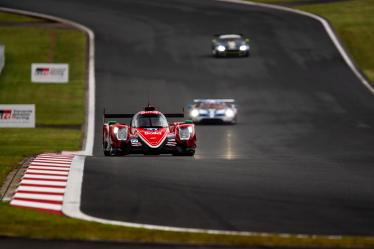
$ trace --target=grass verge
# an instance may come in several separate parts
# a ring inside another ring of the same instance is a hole
[[[86,36],[81,32],[64,27],[43,26],[43,20],[9,14],[0,12],[0,40],[5,46],[6,63],[0,78],[0,104],[36,104],[36,126],[48,128],[24,129],[18,128],[0,129],[0,182],[3,182],[7,174],[24,158],[38,153],[67,150],[80,150],[82,136],[80,128],[84,121],[85,87],[85,79]],[[70,82],[66,84],[41,84],[31,83],[31,63],[70,63]],[[29,24],[27,26],[7,25],[21,22]],[[70,129],[54,128],[59,127],[75,127],[79,129]]]
[[[373,85],[374,83],[374,55],[374,48],[372,44],[374,44],[374,1],[370,0],[363,0],[327,1],[324,3],[313,3],[313,1],[307,0],[253,0],[251,1],[256,2],[285,5],[300,10],[316,14],[325,18],[330,22],[340,38],[343,44],[350,54],[358,66],[364,73]]]
[[[222,235],[216,235],[200,233],[167,232],[155,230],[138,229],[101,224],[78,220],[60,216],[40,213],[35,211],[11,207],[1,202],[0,207],[0,227],[1,235],[12,236],[19,236],[31,238],[78,240],[99,240],[122,241],[157,243],[180,243],[206,245],[228,245],[251,246],[264,246],[295,247],[299,248],[313,245],[313,247],[333,247],[350,248],[354,247],[371,248],[374,246],[374,239],[362,237],[346,237],[339,239],[329,238],[322,236],[311,236],[301,237],[293,236],[289,237],[276,235],[266,235],[256,234],[248,236]]]

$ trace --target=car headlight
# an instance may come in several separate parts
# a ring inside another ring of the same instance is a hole
[[[234,117],[235,114],[233,110],[229,109],[228,108],[225,112],[225,115],[230,118]]]
[[[126,140],[127,138],[128,132],[127,128],[121,128],[115,127],[114,126],[113,131],[116,136],[118,140]]]
[[[189,139],[192,132],[192,127],[190,126],[186,127],[180,127],[179,130],[179,136],[181,140],[187,140]],[[190,133],[190,129],[191,127],[191,131]]]
[[[246,45],[242,45],[239,47],[240,51],[245,51],[249,49],[249,46]]]
[[[222,52],[226,50],[225,46],[221,45],[219,45],[218,47],[217,45],[217,50],[220,52]]]
[[[126,128],[123,128],[119,129],[117,136],[118,139],[121,140],[126,140],[127,138],[128,133],[128,129]]]
[[[199,115],[199,111],[197,109],[193,109],[190,114],[192,118],[193,117],[194,118],[198,116]]]

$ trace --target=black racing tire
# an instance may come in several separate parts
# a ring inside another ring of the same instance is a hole
[[[107,156],[111,156],[110,152],[105,150],[104,151],[104,155]]]
[[[108,144],[104,137],[103,138],[103,151],[105,156],[110,156],[111,155],[110,150],[106,150],[108,149]]]
[[[175,156],[194,156],[195,152],[195,150],[187,151],[185,150],[181,152],[176,152],[171,155]]]

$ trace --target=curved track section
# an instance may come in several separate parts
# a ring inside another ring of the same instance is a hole
[[[160,225],[240,231],[366,235],[373,234],[374,220],[374,98],[346,65],[319,22],[303,16],[271,9],[212,1],[194,0],[168,0],[148,1],[108,0],[104,1],[74,0],[30,0],[22,3],[9,0],[0,0],[1,5],[52,14],[79,22],[93,29],[96,36],[96,130],[94,156],[86,159],[82,196],[82,211],[90,215],[107,219]],[[173,111],[185,105],[193,98],[236,98],[241,106],[239,124],[234,126],[198,126],[199,147],[195,158],[147,157],[104,158],[101,151],[101,110],[105,107],[113,112],[136,111],[146,103],[149,93],[154,104],[164,111]],[[209,56],[211,34],[224,32],[248,34],[252,39],[253,56],[247,59],[214,59]]]

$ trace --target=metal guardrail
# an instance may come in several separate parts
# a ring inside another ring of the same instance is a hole
[[[5,64],[5,46],[2,44],[0,44],[0,73],[1,73]]]

